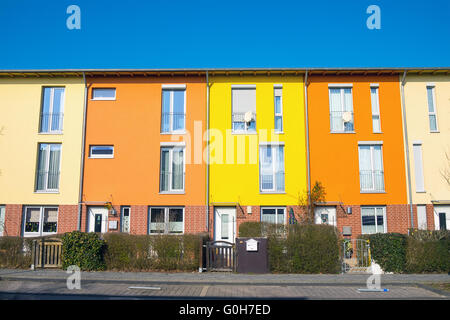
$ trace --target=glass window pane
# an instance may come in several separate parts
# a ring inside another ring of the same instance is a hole
[[[275,116],[275,130],[280,132],[283,131],[282,124],[282,117],[280,116]]]
[[[91,146],[91,156],[94,155],[113,155],[114,146]]]
[[[285,210],[283,209],[277,209],[277,223],[282,224],[286,223],[285,222]]]
[[[221,217],[221,238],[224,239],[228,239],[229,237],[229,214],[223,214],[219,217]]]
[[[41,117],[41,132],[49,132],[50,128],[50,120],[51,108],[50,104],[51,98],[52,88],[44,88],[43,104],[42,108]]]
[[[37,190],[45,190],[47,186],[47,178],[48,174],[47,169],[48,145],[46,144],[40,144],[39,147],[38,167],[37,170],[37,187],[36,185]]]
[[[53,107],[52,106],[51,121],[51,130],[54,131],[61,131],[62,129],[62,115],[61,115],[63,107],[64,89],[65,88],[54,88]]]
[[[0,206],[0,234],[1,236],[4,230],[5,218],[5,206]]]
[[[165,212],[164,208],[152,208],[151,210],[150,225],[150,233],[164,233],[165,229]]]
[[[429,115],[429,119],[430,129],[432,131],[437,131],[436,116],[434,115]]]
[[[57,231],[58,208],[44,208],[43,227],[43,232],[54,233],[58,232]]]
[[[25,232],[39,232],[40,218],[40,208],[27,208],[26,212],[25,221]]]
[[[275,96],[275,114],[281,114],[281,97],[279,96]]]
[[[181,208],[170,208],[169,211],[169,233],[182,233],[183,231],[183,209]]]
[[[160,187],[161,191],[168,191],[169,189],[170,174],[169,169],[169,150],[162,150],[161,155],[161,164],[160,183]]]
[[[284,181],[285,177],[284,166],[284,147],[282,146],[277,146],[276,149],[277,158],[275,164],[275,165],[276,187],[277,191],[284,191]]]
[[[170,121],[171,117],[170,108],[170,103],[171,91],[167,90],[163,90],[162,93],[162,104],[161,125],[161,131],[164,132],[169,132],[170,130]]]
[[[261,189],[264,190],[273,190],[273,165],[272,152],[272,148],[267,146],[264,146],[260,147],[260,161]]]
[[[428,109],[430,113],[434,113],[435,109],[434,107],[433,94],[434,88],[432,87],[427,87],[427,95],[428,105]]]
[[[184,101],[185,91],[183,90],[174,90],[173,93],[173,130],[183,130],[185,127],[185,112],[184,107],[185,103]]]
[[[173,154],[172,173],[173,171],[172,180],[172,189],[177,190],[183,190],[184,170],[183,150],[179,150],[175,149],[173,150]]]
[[[93,99],[115,99],[115,88],[94,88],[92,93],[93,97]]]
[[[47,188],[50,189],[55,190],[53,189],[58,189],[59,185],[59,178],[60,162],[61,146],[58,144],[54,144],[50,146],[50,154],[48,176],[48,184]]]
[[[373,124],[373,132],[379,132],[381,131],[380,124],[380,120],[379,116],[375,115],[377,116],[373,115],[375,116],[372,116]]]
[[[264,208],[266,209],[262,209],[262,216],[261,218],[262,222],[275,223],[277,222],[276,217],[276,209],[270,209]]]

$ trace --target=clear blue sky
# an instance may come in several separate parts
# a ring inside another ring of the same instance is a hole
[[[450,67],[450,0],[338,0],[334,1],[314,0],[309,1],[197,0],[181,1],[169,0],[67,0],[0,0],[0,69],[43,69],[154,68],[218,68],[345,67]],[[73,3],[81,8],[81,30],[70,30],[66,27],[67,7]],[[368,5],[377,4],[381,10],[381,30],[369,30],[366,25]]]

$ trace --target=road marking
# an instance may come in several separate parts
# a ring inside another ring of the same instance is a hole
[[[200,294],[200,297],[202,297],[206,296],[206,294],[209,288],[209,286],[203,286],[202,290]]]
[[[137,289],[152,290],[161,290],[161,288],[159,287],[128,287],[128,289]]]

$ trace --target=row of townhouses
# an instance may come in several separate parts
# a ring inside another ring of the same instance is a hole
[[[101,70],[0,71],[0,235],[34,237],[78,230],[88,232],[127,232],[133,234],[172,234],[207,232],[216,240],[234,241],[242,221],[262,221],[284,224],[291,223],[301,212],[300,198],[319,181],[327,194],[315,209],[315,222],[334,225],[345,236],[355,238],[362,234],[381,232],[407,233],[409,228],[434,230],[450,229],[450,69],[432,69],[325,69]]]

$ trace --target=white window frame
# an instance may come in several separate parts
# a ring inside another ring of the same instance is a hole
[[[160,130],[161,134],[182,134],[186,132],[186,85],[162,85],[161,98],[161,126]],[[175,130],[173,129],[174,115],[173,109],[174,107],[174,91],[183,91],[184,95],[183,101],[184,103],[184,123],[182,129]],[[170,91],[169,120],[169,127],[167,131],[163,131],[163,114],[164,116],[163,109],[164,104],[163,95],[164,91]]]
[[[430,117],[433,116],[435,117],[436,129],[437,130],[431,130],[431,126],[430,128],[430,132],[439,132],[438,119],[436,108],[435,88],[435,85],[432,85],[430,84],[426,86],[427,90],[427,101],[428,107],[427,105],[428,115],[428,123],[430,126]],[[433,110],[434,111],[430,112],[430,107],[428,101],[428,89],[431,89],[431,93],[433,106]]]
[[[353,85],[351,84],[329,84],[328,86],[329,100],[329,109],[330,117],[329,115],[330,128],[330,132],[333,133],[354,133],[355,131],[354,105],[353,100]],[[331,106],[332,108],[331,102],[332,104],[331,95],[331,89],[339,89],[340,91],[341,108],[342,115],[345,111],[345,94],[344,90],[346,89],[350,89],[351,91],[351,111],[353,126],[353,130],[345,130],[345,124],[343,120],[342,123],[342,130],[333,130],[332,121],[332,113]]]
[[[184,145],[182,144],[171,145],[161,144],[160,151],[160,163],[159,174],[160,172],[159,179],[159,189],[161,194],[172,193],[184,193],[185,189],[185,183],[186,161],[186,150]],[[173,165],[173,153],[176,149],[178,151],[183,150],[183,174],[182,172],[183,185],[182,189],[174,189],[172,185]],[[162,165],[162,154],[164,150],[169,150],[169,168],[168,173],[169,177],[168,190],[162,190],[161,180],[162,172],[161,173]]]
[[[284,133],[284,127],[283,108],[283,87],[280,85],[274,85],[274,132],[280,134],[280,133]],[[278,114],[276,111],[276,97],[280,97],[280,111]],[[281,117],[281,130],[277,129],[276,124],[276,119],[277,117]],[[281,92],[278,95],[277,92]]]
[[[62,155],[62,144],[60,143],[38,143],[37,158],[36,177],[36,181],[35,192],[38,193],[47,193],[45,192],[52,193],[59,192],[60,181],[61,177]],[[49,181],[49,177],[48,173],[50,168],[50,150],[52,145],[59,145],[60,147],[60,153],[58,173],[58,188],[56,189],[52,189],[48,188]],[[40,146],[44,144],[44,145],[47,145],[47,157],[45,166],[47,174],[45,180],[45,188],[43,189],[38,189],[39,183],[39,166],[40,156],[39,158],[40,150]]]
[[[360,174],[359,173],[360,181],[360,193],[384,193],[385,191],[385,183],[384,168],[383,147],[382,142],[368,142],[362,141],[358,143],[359,170]],[[362,189],[361,182],[360,155],[360,147],[362,146],[369,146],[370,148],[370,156],[371,166],[372,182],[373,188],[371,189]],[[379,190],[375,188],[375,177],[374,172],[377,170],[374,170],[374,147],[376,146],[380,146],[381,160],[381,170],[383,177],[383,189]]]
[[[114,158],[114,145],[90,145],[89,148],[89,158],[96,159],[110,159]],[[107,148],[105,147],[112,148],[112,154],[103,154],[105,155],[92,154],[92,149],[96,147],[102,147]]]
[[[386,211],[386,207],[384,206],[361,206],[361,212],[360,216],[361,226],[361,234],[370,234],[383,233],[387,233],[387,224]],[[363,208],[368,209],[372,209],[373,207],[375,214],[375,229],[376,229],[375,233],[364,233],[363,231],[362,214],[362,210]],[[382,209],[383,211],[383,231],[378,231],[377,218],[377,209]]]
[[[179,206],[151,206],[149,207],[148,218],[148,234],[150,235],[167,234],[172,235],[170,234],[177,235],[184,234],[185,232],[185,207]],[[163,233],[151,233],[151,227],[150,229],[151,221],[151,213],[152,209],[164,209],[164,225],[165,225]],[[170,209],[182,209],[183,219],[183,225],[182,232],[169,232],[169,215]]]
[[[54,206],[48,205],[50,206],[26,206],[24,207],[23,216],[23,236],[26,237],[37,237],[55,234],[57,234],[59,225],[59,208],[58,206]],[[27,210],[29,209],[38,209],[40,210],[39,231],[37,232],[26,232],[26,218]],[[56,232],[43,232],[43,227],[44,213],[45,209],[57,209],[57,219]]]
[[[259,177],[260,193],[285,193],[286,187],[285,160],[286,156],[285,152],[284,143],[260,143],[259,148]],[[273,189],[262,189],[261,162],[261,152],[262,148],[269,148],[269,146],[272,150],[272,169],[273,185]],[[278,148],[283,148],[283,161],[284,159],[283,167],[284,183],[283,190],[277,190],[276,175],[276,159],[278,159]]]
[[[65,87],[43,87],[42,96],[41,111],[41,115],[39,127],[39,134],[61,134],[63,131],[63,126],[65,98],[65,94],[66,92]],[[62,102],[60,108],[59,128],[56,130],[52,130],[53,115],[54,97],[54,89],[63,89],[62,98]],[[50,95],[49,118],[48,131],[43,131],[42,126],[42,121],[45,98],[45,89],[50,89]]]
[[[380,107],[379,90],[379,86],[376,84],[371,84],[370,87],[371,99],[372,119],[372,125],[373,133],[382,133],[381,124],[381,116]],[[375,131],[374,122],[374,117],[378,117],[379,127],[379,131]],[[375,94],[376,98],[376,101],[373,101],[372,96],[372,90],[376,90]],[[374,103],[376,103],[376,108],[378,112],[379,113],[374,113],[373,106]]]
[[[129,220],[129,229],[127,233],[130,233],[131,229],[131,206],[121,206],[120,211],[120,230],[121,232],[125,232],[124,229],[123,219],[124,217],[124,210],[127,209],[129,210],[128,214]]]
[[[270,209],[275,210],[276,221],[275,224],[281,224],[285,225],[287,224],[287,220],[286,207],[267,207],[265,206],[260,208],[260,221],[263,222],[263,218],[262,220],[264,210],[268,210]],[[278,219],[278,211],[276,211],[280,209],[282,209],[284,213],[284,220],[283,222],[279,222]]]
[[[91,100],[96,101],[115,101],[116,99],[116,88],[110,87],[94,87],[96,88],[92,88],[92,95]],[[114,92],[114,97],[94,97],[94,94],[95,90],[113,90]]]
[[[253,120],[255,123],[255,127],[254,129],[250,129],[249,123],[243,121],[244,125],[244,129],[242,130],[235,130],[234,125],[235,121],[233,121],[234,117],[234,113],[233,94],[233,90],[246,89],[251,90],[255,90],[255,107],[256,105],[256,85],[246,84],[242,85],[236,84],[231,86],[231,129],[233,134],[256,134],[257,130],[256,116],[256,112],[251,115],[255,118]]]
[[[426,192],[425,189],[425,180],[424,173],[423,160],[423,156],[422,143],[419,141],[415,141],[414,140],[413,145],[414,170],[415,184],[417,194],[418,193],[422,193]],[[422,183],[423,188],[419,188],[419,186],[418,182]],[[416,151],[418,151],[418,154],[416,154]]]
[[[6,213],[6,205],[0,205],[0,236],[3,236],[4,228],[5,230]]]

